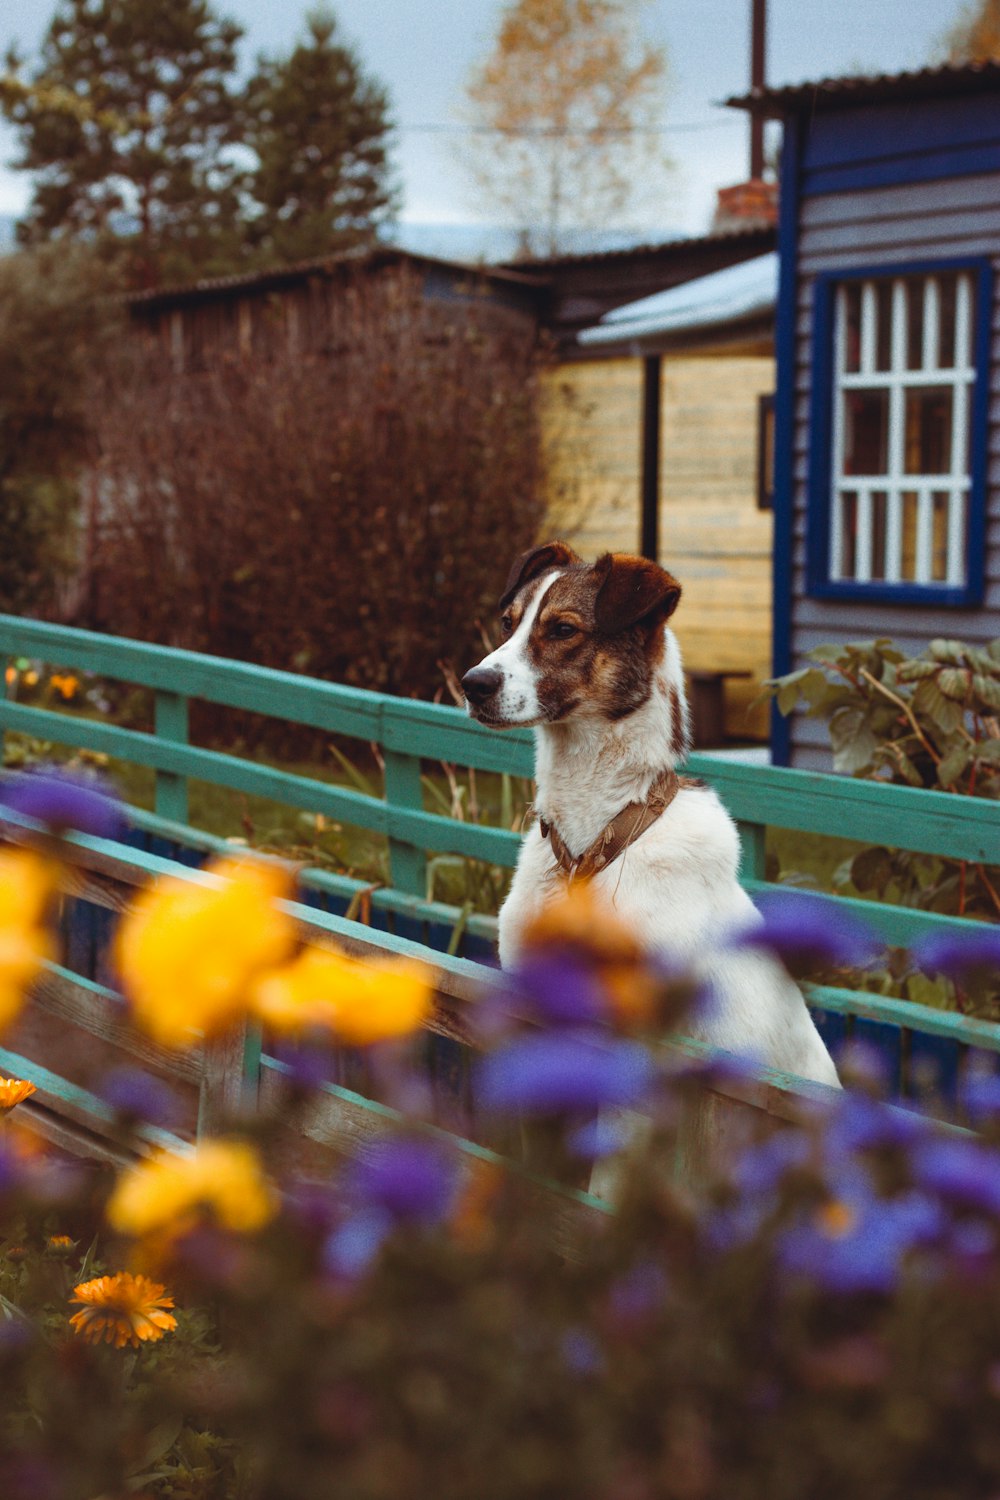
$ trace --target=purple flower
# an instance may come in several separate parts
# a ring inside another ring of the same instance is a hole
[[[918,1142],[925,1139],[932,1128],[926,1118],[862,1094],[845,1093],[831,1117],[825,1137],[827,1155],[850,1156],[860,1151],[890,1148],[909,1150]]]
[[[167,1084],[160,1079],[138,1068],[122,1066],[110,1071],[102,1080],[99,1091],[100,1097],[125,1121],[139,1121],[165,1128],[172,1128],[177,1124],[180,1112],[179,1100]]]
[[[919,967],[925,971],[939,973],[963,986],[981,975],[986,980],[993,979],[1000,987],[1000,926],[983,924],[980,930],[960,933],[944,932],[932,934],[914,945],[911,955]]]
[[[778,956],[793,975],[800,977],[818,969],[834,967],[859,967],[869,963],[878,951],[878,946],[870,930],[832,901],[800,894],[767,894],[758,900],[761,923],[743,929],[731,939],[735,946],[769,949]]]
[[[479,1097],[485,1108],[535,1115],[589,1112],[606,1105],[635,1105],[650,1088],[656,1073],[648,1051],[638,1043],[612,1039],[600,1032],[585,1031],[524,1035],[486,1057],[478,1068]]]
[[[17,774],[5,780],[0,790],[0,805],[20,815],[48,825],[53,831],[60,833],[71,830],[94,837],[116,840],[124,836],[126,826],[121,802],[109,784],[96,778],[86,778],[58,768],[46,768]]]
[[[435,1142],[406,1137],[381,1140],[349,1164],[347,1186],[352,1199],[365,1209],[386,1215],[390,1222],[436,1224],[447,1218],[457,1186],[457,1166],[453,1155]]]
[[[508,976],[515,998],[543,1024],[554,1026],[581,1026],[599,1022],[607,1017],[607,1006],[601,984],[594,968],[575,953],[548,949],[529,954]]]
[[[971,1069],[962,1079],[959,1089],[960,1104],[969,1118],[976,1123],[996,1119],[1000,1114],[1000,1077],[997,1073],[978,1069]]]
[[[911,1168],[914,1179],[920,1187],[935,1194],[958,1208],[1000,1215],[1000,1154],[977,1141],[969,1138],[942,1136],[928,1141],[911,1155]]]
[[[600,1374],[603,1370],[605,1362],[600,1347],[594,1337],[584,1328],[567,1329],[562,1338],[562,1353],[565,1364],[572,1373],[583,1377]]]
[[[808,1280],[833,1294],[890,1293],[897,1285],[905,1256],[911,1249],[930,1244],[940,1236],[945,1222],[940,1206],[922,1193],[912,1192],[894,1199],[881,1199],[866,1193],[851,1192],[820,1207],[809,1218],[784,1231],[775,1242],[777,1265],[785,1272]]]
[[[662,1307],[666,1298],[668,1287],[666,1274],[662,1266],[651,1260],[644,1260],[634,1265],[615,1281],[610,1289],[609,1302],[611,1314],[616,1321],[627,1324],[648,1322]]]
[[[324,1268],[332,1276],[353,1281],[364,1275],[372,1264],[393,1228],[393,1220],[388,1213],[375,1209],[355,1213],[329,1235],[324,1246],[322,1258]]]

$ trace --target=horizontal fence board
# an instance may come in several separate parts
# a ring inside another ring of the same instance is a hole
[[[807,997],[811,1006],[926,1034],[936,1036],[993,1053],[1000,1053],[1000,1024],[926,1006],[918,1003],[826,986],[808,987]]]
[[[691,756],[686,769],[710,781],[737,820],[816,833],[989,864],[1000,862],[1000,804],[953,794],[776,767],[749,767],[701,756]]]

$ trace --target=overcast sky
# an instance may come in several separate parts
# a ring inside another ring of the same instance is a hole
[[[462,135],[455,116],[469,70],[490,48],[504,0],[335,0],[332,8],[367,70],[388,88],[397,129],[395,159],[404,194],[402,217],[408,221],[458,223],[482,217],[454,157]],[[718,101],[747,86],[750,0],[648,0],[645,29],[651,39],[665,46],[671,67],[664,140],[677,166],[666,201],[650,205],[646,220],[661,231],[698,233],[707,229],[717,187],[741,180],[747,173],[746,119],[740,113],[718,107]],[[962,7],[962,0],[769,0],[768,79],[775,85],[855,71],[892,71],[925,65]],[[248,64],[259,50],[278,54],[290,48],[300,31],[309,0],[215,0],[215,8],[245,26],[243,57]],[[0,48],[15,42],[29,55],[37,45],[54,10],[53,0],[0,0]],[[6,169],[17,142],[5,125],[0,127],[0,212],[20,212],[30,192],[25,175]]]

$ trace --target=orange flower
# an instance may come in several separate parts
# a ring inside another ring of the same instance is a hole
[[[342,1044],[362,1047],[411,1035],[421,1027],[433,1011],[432,972],[419,963],[402,959],[360,960],[331,949],[306,946],[288,965],[265,974],[257,983],[252,998],[253,1009],[266,1025],[281,1035],[324,1030]]]
[[[174,1307],[174,1298],[164,1296],[165,1286],[144,1276],[123,1272],[104,1276],[75,1286],[72,1300],[83,1304],[82,1309],[70,1318],[70,1324],[90,1343],[106,1342],[122,1349],[127,1343],[138,1349],[141,1343],[157,1341],[177,1327],[177,1320],[167,1309]]]
[[[16,1079],[0,1078],[0,1115],[5,1114],[14,1108],[18,1104],[36,1092],[36,1087],[31,1081]]]

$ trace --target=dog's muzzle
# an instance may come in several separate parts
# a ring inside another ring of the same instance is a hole
[[[462,679],[462,687],[469,704],[475,707],[482,707],[497,694],[503,682],[503,674],[498,668],[479,666],[466,673]]]

